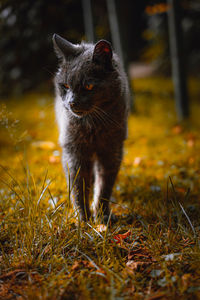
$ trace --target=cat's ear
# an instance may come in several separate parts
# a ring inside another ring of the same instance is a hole
[[[101,41],[97,42],[94,48],[93,56],[93,60],[95,63],[103,65],[107,67],[111,67],[112,63],[112,57],[113,53],[111,45],[108,41],[104,40],[99,40]]]
[[[71,43],[65,39],[56,34],[54,34],[52,39],[53,39],[54,48],[56,53],[59,59],[60,58],[66,58],[76,56],[78,53],[78,46],[75,45]]]

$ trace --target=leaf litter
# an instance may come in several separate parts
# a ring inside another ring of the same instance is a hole
[[[129,137],[125,144],[125,154],[113,195],[116,200],[111,203],[113,213],[118,217],[118,221],[113,225],[96,224],[90,219],[87,224],[76,223],[75,214],[70,204],[70,194],[67,188],[60,160],[60,149],[57,143],[57,130],[55,125],[52,98],[47,95],[42,97],[45,103],[42,107],[38,104],[39,95],[27,95],[15,104],[16,99],[8,102],[7,107],[3,104],[1,112],[0,141],[1,145],[0,196],[0,298],[5,299],[22,298],[29,299],[68,299],[68,295],[75,299],[106,299],[110,298],[131,299],[147,299],[200,298],[200,272],[199,267],[200,255],[199,230],[200,200],[199,191],[200,159],[200,139],[199,135],[200,125],[199,115],[200,109],[195,94],[191,102],[191,119],[181,124],[177,124],[174,107],[171,82],[167,79],[148,78],[134,81],[136,111],[129,119]],[[165,98],[162,93],[163,88],[168,89]],[[31,117],[23,112],[30,110],[31,105]]]

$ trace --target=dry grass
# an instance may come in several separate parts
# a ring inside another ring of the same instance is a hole
[[[54,117],[52,98],[47,95],[28,95],[20,99],[13,99],[7,102],[7,106],[1,106],[0,121],[0,153],[1,157],[0,184],[0,299],[153,299],[200,299],[200,254],[199,233],[200,197],[199,193],[200,157],[200,126],[198,97],[200,93],[198,84],[191,80],[191,119],[182,124],[177,124],[172,97],[172,86],[169,80],[152,78],[134,81],[136,105],[136,113],[129,118],[129,138],[126,143],[124,159],[114,191],[115,203],[111,204],[113,212],[119,216],[118,222],[110,227],[90,222],[86,224],[75,224],[74,213],[71,208],[65,180],[60,161],[60,150],[57,144],[57,133]]]

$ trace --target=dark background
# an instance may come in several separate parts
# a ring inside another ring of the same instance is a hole
[[[19,95],[25,91],[36,90],[41,90],[50,91],[53,89],[52,78],[56,68],[57,60],[54,53],[52,45],[52,36],[54,32],[59,34],[72,42],[77,43],[86,38],[84,28],[82,2],[81,0],[17,0],[1,0],[0,5],[0,95],[5,97],[12,95]],[[123,51],[126,65],[133,61],[139,61],[154,64],[158,73],[168,77],[171,73],[170,60],[168,41],[167,8],[165,1],[129,0],[117,0],[116,5]],[[184,36],[184,44],[183,48],[187,61],[187,70],[190,75],[199,76],[200,62],[200,0],[181,0],[182,25]],[[95,34],[95,40],[102,38],[112,41],[109,24],[106,2],[105,0],[92,0],[92,6]]]

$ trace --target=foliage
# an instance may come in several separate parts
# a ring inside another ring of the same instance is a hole
[[[90,221],[84,225],[75,221],[74,214],[69,202],[69,196],[60,162],[60,150],[57,144],[57,133],[54,118],[52,98],[47,95],[26,95],[19,102],[17,98],[11,100],[3,110],[0,121],[0,152],[1,158],[0,181],[0,298],[5,299],[111,299],[172,299],[176,297],[188,299],[200,299],[200,277],[199,262],[200,258],[199,229],[200,198],[199,191],[200,140],[199,135],[200,128],[198,95],[200,86],[192,80],[190,84],[192,97],[191,120],[182,124],[176,124],[172,94],[172,83],[167,79],[136,79],[134,83],[136,103],[136,113],[129,118],[129,137],[125,146],[125,156],[115,188],[112,209],[118,217],[118,221],[108,226]],[[9,134],[6,126],[13,128],[13,135]]]

